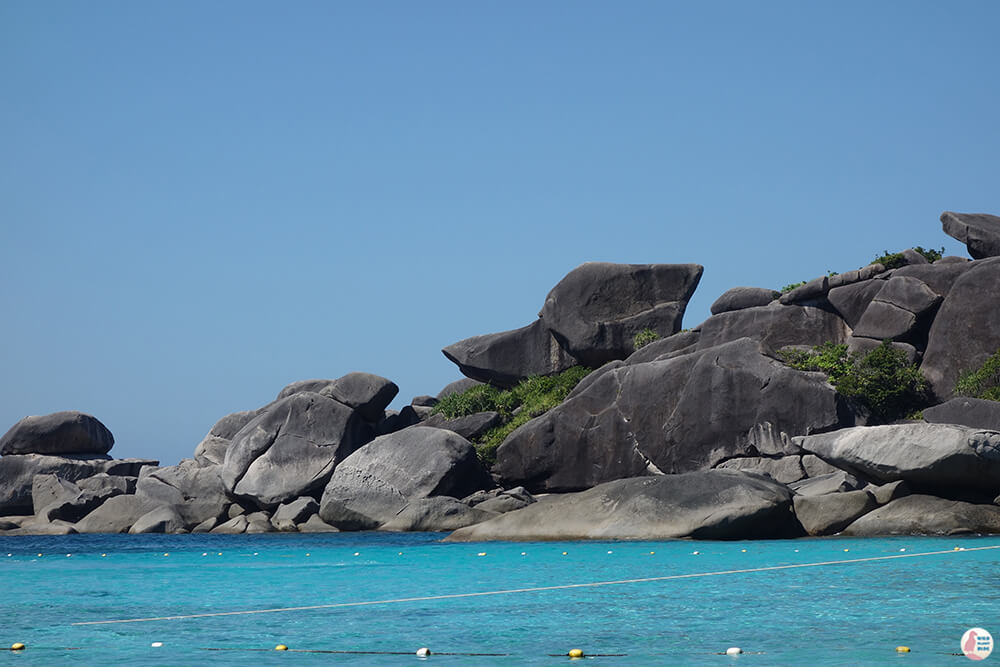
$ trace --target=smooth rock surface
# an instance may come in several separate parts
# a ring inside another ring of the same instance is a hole
[[[799,496],[816,496],[834,493],[841,493],[859,490],[865,487],[865,482],[843,470],[805,479],[789,484],[790,488]]]
[[[421,426],[438,428],[455,432],[467,440],[474,441],[491,429],[501,424],[502,419],[499,413],[491,411],[487,411],[450,419],[441,414],[432,415],[422,422]]]
[[[716,465],[716,469],[729,469],[760,473],[786,485],[803,479],[806,475],[801,463],[801,456],[785,456],[779,458],[757,457],[740,457],[726,460]]]
[[[1000,259],[980,261],[960,275],[942,303],[930,329],[927,348],[920,368],[927,378],[935,395],[942,401],[952,397],[955,385],[962,371],[978,369],[988,357],[1000,350],[1000,308],[996,307],[997,296],[1000,292]]]
[[[833,493],[817,495],[796,495],[793,499],[795,515],[810,536],[831,535],[840,532],[858,518],[877,508],[878,504],[872,494],[864,490],[857,490],[841,493]]]
[[[860,536],[903,535],[950,535],[976,533],[989,534],[1000,534],[1000,507],[949,500],[926,495],[911,495],[893,501],[884,506],[866,514],[843,530],[843,535]]]
[[[837,314],[811,306],[783,305],[775,304],[713,315],[702,324],[698,348],[704,349],[747,337],[760,341],[771,349],[776,350],[786,345],[819,345],[827,341],[838,343],[844,342],[849,332],[845,322]]]
[[[802,531],[792,512],[791,492],[783,485],[760,475],[728,470],[712,470],[692,473],[616,480],[579,493],[547,496],[524,508],[457,531],[448,537],[446,541],[616,539],[631,540],[653,540],[689,537],[696,539],[739,539],[795,536]]]
[[[454,498],[439,496],[427,498],[422,498],[411,501],[394,516],[380,526],[380,530],[400,532],[423,531],[451,531],[478,523],[494,517],[495,513],[483,510],[481,506],[472,508]]]
[[[210,518],[219,518],[230,502],[221,479],[219,466],[201,467],[193,459],[184,459],[178,465],[151,469],[140,476],[136,488],[136,495],[173,507],[182,520],[185,527],[189,529]]]
[[[348,457],[338,465],[321,498],[320,516],[326,522],[342,530],[374,529],[393,518],[412,501],[432,496],[463,497],[479,489],[492,486],[492,481],[481,467],[472,444],[457,434],[450,431],[422,426],[414,426],[392,434],[381,436]]]
[[[863,476],[884,482],[906,480],[913,488],[945,493],[957,490],[996,494],[1000,489],[1000,432],[943,424],[908,423],[904,424],[849,428],[827,433],[796,438],[797,444],[844,469],[857,471]]]
[[[946,402],[923,410],[923,419],[930,423],[958,424],[974,428],[1000,431],[1000,402],[996,401],[965,397],[957,397]]]
[[[504,388],[511,387],[530,376],[555,374],[579,364],[560,344],[541,320],[535,320],[532,324],[515,330],[476,336],[459,341],[443,349],[443,354],[458,367],[463,374],[470,378]]]
[[[313,392],[335,400],[357,410],[364,420],[376,422],[382,419],[385,409],[399,392],[398,385],[383,377],[369,373],[353,372],[334,380],[303,380],[287,386],[278,394],[277,400],[281,400],[296,393]]]
[[[303,523],[311,516],[316,515],[319,509],[319,504],[312,497],[301,497],[279,506],[271,518],[271,522],[277,530],[284,532],[295,531],[298,524]]]
[[[132,534],[157,533],[165,533],[172,534],[185,532],[185,521],[178,513],[174,507],[164,506],[155,509],[141,516],[130,528],[128,532]]]
[[[248,423],[234,436],[220,473],[227,493],[251,500],[260,507],[274,508],[286,501],[316,493],[325,485],[338,462],[369,440],[373,429],[351,408],[333,399],[310,392],[298,392],[278,401]]]
[[[560,405],[514,431],[498,449],[495,470],[506,486],[522,485],[534,492],[559,492],[584,489],[614,479],[662,473],[677,473],[708,469],[727,458],[758,455],[748,435],[754,426],[767,422],[778,432],[801,434],[832,429],[846,419],[842,403],[822,374],[797,371],[762,353],[760,344],[746,338],[718,347],[670,359],[620,367],[602,374],[582,392],[574,393]]]
[[[76,531],[80,533],[126,533],[142,517],[150,512],[163,506],[153,501],[132,495],[121,495],[110,498],[75,524]]]

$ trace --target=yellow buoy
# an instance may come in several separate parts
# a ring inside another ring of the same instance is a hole
[[[584,652],[580,649],[571,649],[568,653],[568,657],[575,659],[584,658]]]
[[[907,653],[912,652],[910,648],[906,646],[897,646],[896,648],[896,652],[901,653]]]
[[[287,651],[288,647],[284,644],[280,644],[276,646],[274,650],[279,651]]]
[[[18,651],[25,650],[25,644],[18,642],[11,645],[11,650],[14,651]]]

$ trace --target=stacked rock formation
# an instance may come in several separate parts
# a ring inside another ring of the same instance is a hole
[[[590,262],[572,271],[550,291],[535,322],[520,329],[466,339],[443,349],[466,377],[434,396],[419,396],[398,412],[386,409],[399,390],[390,380],[366,373],[292,383],[267,405],[221,418],[195,449],[193,458],[165,468],[152,461],[110,459],[112,434],[95,418],[75,412],[25,418],[0,440],[0,530],[9,534],[51,532],[242,532],[366,530],[448,530],[453,540],[512,539],[743,539],[805,535],[1000,532],[1000,402],[952,396],[960,372],[977,368],[1000,348],[1000,217],[946,212],[941,217],[945,232],[967,244],[971,258],[945,257],[931,264],[917,251],[905,251],[898,269],[875,264],[842,274],[820,277],[784,294],[764,288],[736,287],[718,297],[706,322],[682,332],[683,313],[703,271],[699,265],[623,265]],[[926,375],[934,396],[922,419],[872,426],[866,409],[840,395],[823,374],[796,370],[781,361],[780,348],[840,343],[862,353],[884,342],[902,351]],[[471,442],[501,422],[497,411],[449,419],[432,411],[439,398],[484,382],[506,389],[531,376],[556,374],[578,364],[595,368],[560,405],[518,427],[500,444],[492,469],[485,469]],[[636,351],[635,335],[649,329],[660,338]]]

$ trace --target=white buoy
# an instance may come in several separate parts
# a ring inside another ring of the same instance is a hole
[[[743,653],[742,649],[738,647],[731,647],[726,650],[726,655],[738,655]]]
[[[162,647],[163,646],[163,642],[156,641],[158,642],[153,642],[151,643],[151,647],[156,648]]]
[[[432,654],[431,653],[430,649],[426,647],[421,647],[416,652],[417,657],[426,657]]]

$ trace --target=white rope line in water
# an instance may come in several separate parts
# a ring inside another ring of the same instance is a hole
[[[77,626],[134,623],[259,614],[368,606],[407,603],[538,592],[653,582],[727,575],[868,562],[999,549],[999,545],[927,552],[827,561],[697,573],[680,574],[619,580],[545,586],[466,593],[448,594],[368,601],[345,602],[316,605],[250,610],[231,611],[155,617],[76,622],[70,625]]]

